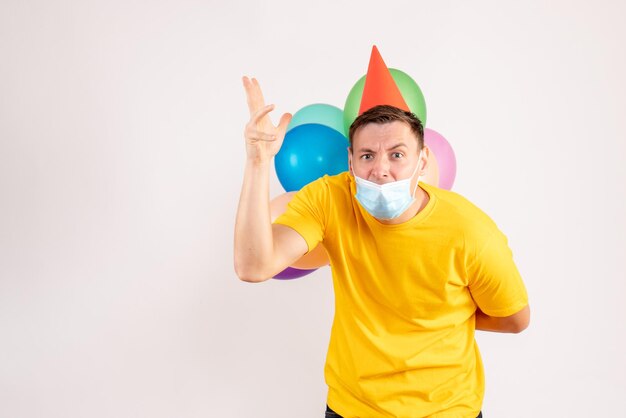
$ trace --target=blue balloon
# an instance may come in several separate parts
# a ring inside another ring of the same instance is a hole
[[[325,175],[334,175],[348,170],[348,153],[347,148],[349,144],[348,139],[336,130],[320,124],[304,124],[295,127],[286,133],[281,149],[275,157],[276,173],[281,184],[287,192],[300,190],[305,185]]]

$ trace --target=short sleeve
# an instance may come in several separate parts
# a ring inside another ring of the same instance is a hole
[[[284,225],[293,229],[301,235],[305,240],[308,246],[308,251],[312,250],[323,240],[328,212],[329,192],[325,176],[307,185],[297,192],[289,203],[285,212],[276,219],[273,223]]]
[[[528,296],[524,283],[514,262],[512,252],[509,247],[506,236],[500,231],[496,229],[481,248],[477,252],[467,269],[469,286],[472,297],[482,312],[490,316],[503,317],[513,315],[528,305]]]

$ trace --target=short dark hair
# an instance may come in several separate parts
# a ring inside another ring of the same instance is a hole
[[[366,111],[357,117],[351,125],[349,129],[349,138],[350,148],[353,144],[353,139],[358,129],[370,123],[383,124],[399,121],[403,122],[409,125],[412,131],[416,136],[418,140],[418,149],[421,150],[424,145],[424,131],[423,124],[414,113],[389,105],[378,105]]]

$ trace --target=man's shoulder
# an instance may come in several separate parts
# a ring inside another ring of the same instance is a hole
[[[349,191],[352,183],[353,183],[352,176],[347,172],[343,172],[333,175],[324,175],[313,181],[305,186],[303,187],[312,190],[318,190],[323,189],[331,193],[339,193]]]
[[[333,175],[325,175],[321,178],[326,181],[329,186],[340,188],[340,189],[349,188],[351,183],[353,182],[353,177],[346,171]]]
[[[446,223],[451,223],[460,228],[469,232],[479,232],[488,234],[497,228],[495,223],[490,216],[465,196],[457,192],[436,187],[431,185],[425,184],[425,190],[430,194],[435,196],[437,203],[437,211]]]
[[[335,175],[324,175],[307,184],[297,191],[294,200],[320,206],[328,209],[332,206],[339,204],[339,202],[348,201],[351,193],[352,182],[349,172],[343,172]]]
[[[434,194],[437,200],[441,202],[444,205],[449,206],[449,209],[453,209],[459,211],[479,212],[483,213],[483,211],[466,197],[458,192],[441,188],[425,183],[419,182],[429,194]]]

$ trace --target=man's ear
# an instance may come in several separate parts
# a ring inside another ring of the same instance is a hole
[[[352,147],[350,146],[346,149],[348,149],[348,156],[349,172],[353,177],[354,175],[352,167],[352,156],[353,158]]]
[[[417,163],[420,164],[420,169],[418,170],[418,174],[419,176],[423,176],[426,174],[429,162],[430,152],[430,150],[425,144],[422,149],[422,154],[420,162]]]

